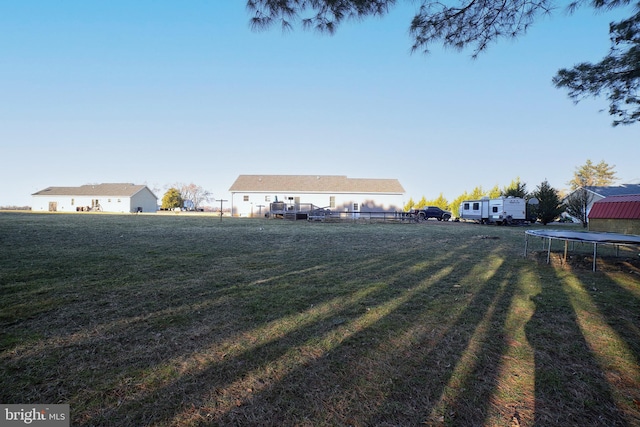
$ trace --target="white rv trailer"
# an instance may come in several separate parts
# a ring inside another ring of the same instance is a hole
[[[468,200],[461,203],[459,210],[459,215],[460,219],[474,221],[482,223],[508,224],[517,223],[522,223],[529,221],[527,214],[526,202],[523,198],[515,197],[503,197],[492,199],[487,197],[477,200]]]

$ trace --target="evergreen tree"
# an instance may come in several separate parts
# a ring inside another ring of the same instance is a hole
[[[603,159],[594,167],[595,177],[595,186],[607,186],[611,185],[618,179],[615,173],[614,168],[616,166],[611,166],[607,164]]]
[[[503,188],[501,195],[505,197],[512,197],[527,198],[528,193],[526,187],[526,183],[522,183],[519,177],[513,180],[509,186]]]
[[[459,218],[459,208],[463,201],[471,199],[466,191],[463,194],[459,196],[451,202],[449,206],[452,213],[452,217],[457,218]]]
[[[403,209],[406,212],[412,211],[414,208],[415,202],[411,196],[409,200],[404,206]]]
[[[410,211],[414,209],[420,209],[424,208],[428,206],[435,206],[439,207],[444,210],[448,210],[448,202],[441,192],[437,199],[431,200],[427,200],[425,196],[424,196],[416,203],[411,197],[404,207],[404,211]]]
[[[596,63],[583,62],[570,69],[560,69],[552,81],[557,88],[566,88],[570,97],[575,101],[596,96],[606,95],[609,102],[609,114],[614,117],[612,125],[616,126],[620,124],[628,125],[640,122],[640,97],[638,93],[640,86],[640,3],[636,3],[636,14],[620,22],[611,22],[609,31],[611,44],[609,52],[600,62]],[[592,4],[597,7],[612,7],[629,4],[628,1],[610,0],[593,0]]]
[[[170,188],[163,197],[162,202],[161,209],[168,210],[178,208],[182,208],[184,202],[179,190],[176,188]]]
[[[448,210],[449,208],[449,203],[447,199],[443,196],[443,193],[440,193],[438,197],[436,199],[428,201],[428,206],[436,206],[444,210]]]
[[[501,191],[498,185],[496,185],[488,192],[487,196],[491,199],[499,198],[500,197],[502,192]]]
[[[471,193],[468,194],[468,200],[472,200],[479,199],[488,195],[488,193],[483,190],[482,186],[478,186],[473,189]]]
[[[428,206],[428,202],[425,196],[421,196],[423,197],[417,203],[414,208],[415,209],[420,209],[425,207]]]
[[[617,178],[615,174],[614,167],[609,165],[603,160],[595,166],[592,161],[588,159],[584,165],[576,168],[573,179],[568,183],[573,191],[578,188],[588,186],[608,186],[613,184]]]
[[[539,185],[533,193],[533,196],[538,199],[539,203],[536,207],[536,215],[538,220],[544,225],[555,220],[564,211],[563,206],[556,190],[549,185],[548,181],[545,180]]]

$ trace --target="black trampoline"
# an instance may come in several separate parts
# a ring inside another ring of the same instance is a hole
[[[569,242],[574,242],[589,243],[593,244],[593,265],[592,270],[596,272],[597,246],[602,244],[609,245],[613,245],[617,248],[620,246],[640,246],[640,236],[614,233],[569,231],[559,230],[529,230],[525,232],[525,243],[524,256],[527,257],[528,243],[529,236],[539,237],[543,239],[547,239],[547,264],[550,260],[551,244],[552,240],[561,240],[565,242],[564,249],[564,260],[566,261]],[[544,248],[544,240],[543,241],[543,250]]]

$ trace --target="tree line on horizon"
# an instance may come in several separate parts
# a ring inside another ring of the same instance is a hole
[[[538,203],[530,206],[538,219],[544,225],[557,219],[565,212],[572,217],[578,219],[585,228],[587,224],[587,208],[592,201],[592,195],[584,188],[591,186],[608,186],[613,184],[617,178],[613,167],[603,160],[596,164],[588,159],[584,165],[577,167],[571,180],[567,183],[572,191],[567,197],[560,191],[553,188],[546,179],[536,187],[534,191],[528,193],[526,183],[522,182],[519,177],[511,181],[509,185],[501,188],[497,185],[487,191],[480,186],[475,187],[470,193],[466,191],[450,202],[440,193],[437,198],[429,200],[424,196],[417,202],[410,198],[403,208],[405,212],[429,206],[436,206],[442,209],[450,211],[455,218],[458,214],[460,205],[466,200],[476,200],[486,197],[493,199],[500,197],[519,197],[528,201],[533,198],[537,199]]]
[[[460,205],[466,200],[476,200],[486,197],[492,199],[500,197],[519,197],[528,201],[535,198],[538,203],[529,207],[541,223],[546,224],[559,218],[562,213],[566,213],[572,217],[578,219],[585,228],[587,224],[587,208],[592,201],[592,195],[584,188],[591,186],[607,186],[613,184],[617,178],[613,167],[603,160],[596,165],[588,158],[584,165],[577,167],[571,180],[567,183],[572,191],[567,197],[560,191],[554,188],[545,180],[541,183],[530,193],[527,189],[527,184],[521,181],[519,176],[508,185],[502,188],[496,185],[488,191],[479,186],[475,187],[472,191],[463,193],[450,202],[440,193],[436,199],[428,199],[424,196],[417,202],[411,197],[402,209],[406,212],[423,208],[427,206],[436,206],[442,209],[450,211],[455,218],[458,214]],[[203,203],[213,199],[212,194],[201,186],[192,183],[188,184],[175,184],[168,189],[162,198],[161,210],[185,209],[197,211],[202,210]]]

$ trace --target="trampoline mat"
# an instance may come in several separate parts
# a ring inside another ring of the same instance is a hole
[[[615,233],[599,232],[583,232],[575,231],[553,230],[527,230],[526,234],[539,237],[576,241],[581,241],[593,243],[601,243],[627,245],[640,245],[640,235],[632,235]]]

